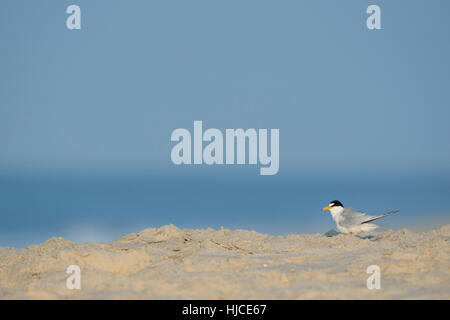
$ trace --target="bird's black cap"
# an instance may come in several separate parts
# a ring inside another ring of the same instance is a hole
[[[330,205],[330,206],[334,207],[334,206],[338,207],[336,206],[344,207],[340,201],[336,200],[335,200],[331,202]]]

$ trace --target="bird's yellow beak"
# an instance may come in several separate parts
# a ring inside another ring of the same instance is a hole
[[[325,206],[327,207],[322,208],[322,210],[329,210],[333,207],[329,206]]]

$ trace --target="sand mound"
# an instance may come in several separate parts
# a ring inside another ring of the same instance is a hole
[[[170,225],[159,228],[149,228],[136,233],[124,235],[112,243],[89,243],[79,244],[60,238],[52,238],[39,245],[35,245],[22,249],[0,247],[0,299],[117,299],[121,298],[154,299],[328,299],[332,298],[373,299],[383,298],[402,299],[450,299],[450,270],[449,247],[450,225],[428,232],[414,232],[404,229],[397,231],[387,231],[365,239],[344,235],[329,237],[317,234],[309,235],[270,236],[252,231],[219,229],[196,230],[179,228]],[[70,290],[66,288],[67,270],[68,265],[78,265],[81,270],[81,290]],[[369,290],[366,286],[367,275],[366,270],[369,265],[378,265],[381,270],[381,290]]]

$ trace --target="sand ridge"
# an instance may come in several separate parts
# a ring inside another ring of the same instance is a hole
[[[39,245],[32,245],[23,249],[0,247],[0,299],[381,299],[450,299],[450,262],[449,247],[450,225],[426,232],[413,232],[406,229],[376,233],[372,237],[363,239],[348,235],[329,237],[318,234],[275,236],[244,230],[180,229],[173,225],[158,228],[150,228],[123,236],[110,243],[100,243],[90,242],[78,244],[62,238],[52,238]],[[69,290],[66,286],[66,270],[69,265],[78,265],[81,270],[81,290]],[[381,270],[381,290],[369,290],[366,286],[367,275],[366,270],[369,265],[378,265]]]

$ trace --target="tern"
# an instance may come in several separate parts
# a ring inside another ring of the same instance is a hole
[[[385,217],[394,213],[398,212],[399,210],[391,211],[380,215],[372,216],[366,214],[358,211],[351,208],[345,208],[340,201],[335,200],[321,210],[329,210],[335,222],[338,229],[341,233],[348,234],[357,234],[363,232],[367,232],[372,231],[378,227],[378,226],[372,223],[375,220]]]

